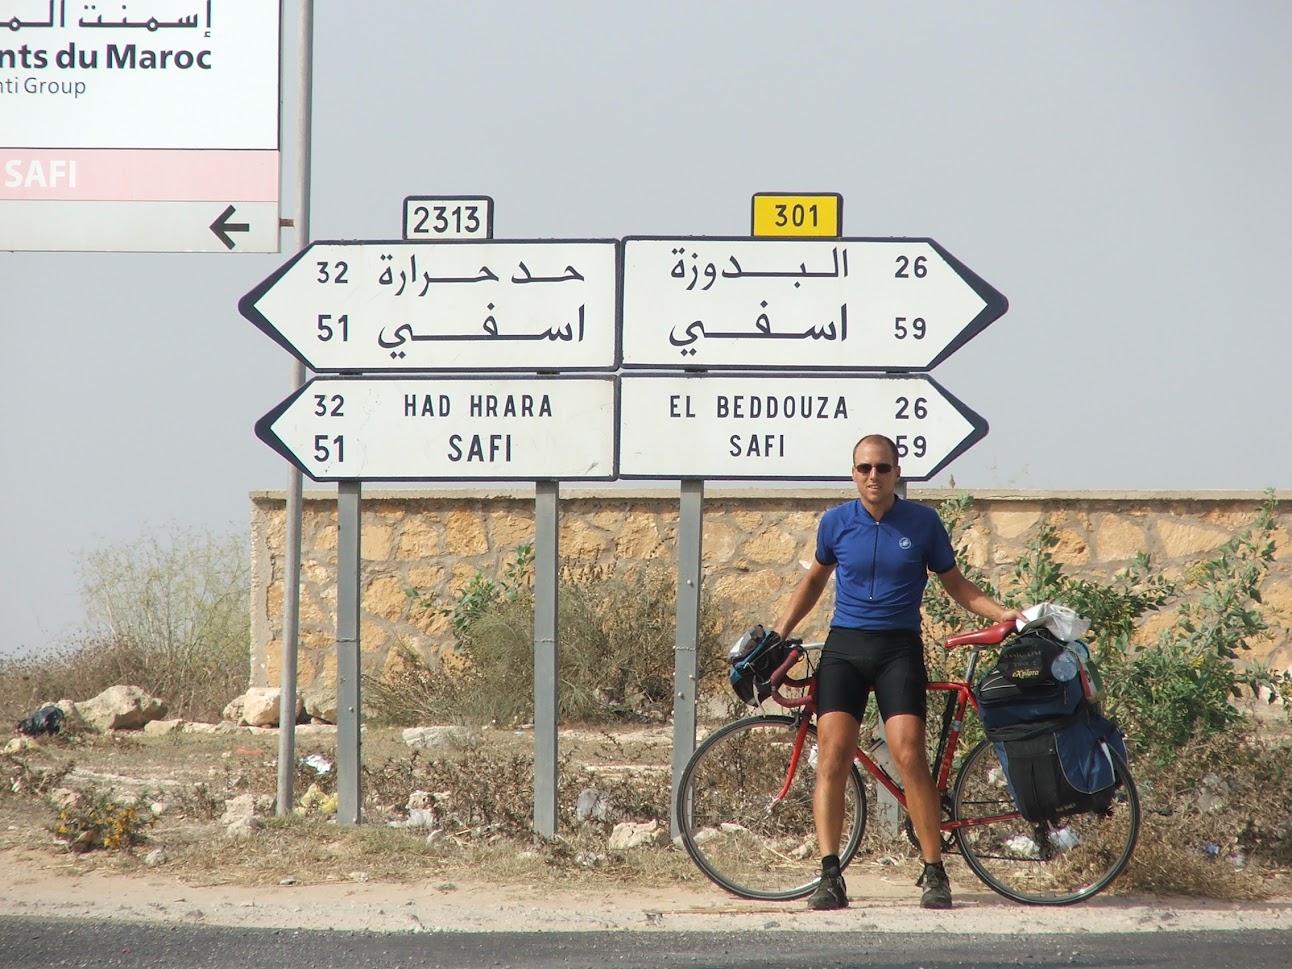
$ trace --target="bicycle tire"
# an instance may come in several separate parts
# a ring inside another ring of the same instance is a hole
[[[815,781],[815,727],[810,725],[795,775],[787,795],[777,803],[776,796],[784,785],[798,726],[795,718],[777,715],[748,717],[725,725],[707,737],[690,758],[678,788],[676,812],[681,839],[688,853],[705,875],[728,892],[747,899],[780,901],[804,897],[813,891],[821,874],[812,807]],[[844,822],[840,858],[845,868],[856,852],[866,826],[866,802],[860,774],[854,762],[844,788]]]
[[[992,742],[983,740],[966,758],[954,784],[953,809],[956,821],[1005,815],[1002,820],[956,829],[956,838],[964,861],[984,883],[999,894],[1025,904],[1058,906],[1084,901],[1107,888],[1128,865],[1138,837],[1141,820],[1139,795],[1127,765],[1111,750],[1118,786],[1107,811],[1064,816],[1057,825],[1030,822],[1018,815]]]

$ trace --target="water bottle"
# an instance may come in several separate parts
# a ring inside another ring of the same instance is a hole
[[[1072,651],[1070,647],[1066,647],[1063,651],[1056,656],[1051,665],[1051,672],[1055,679],[1061,682],[1071,681],[1077,674],[1081,666],[1080,661],[1076,653]]]
[[[885,739],[877,738],[868,749],[868,755],[888,776],[892,781],[900,787],[901,783],[900,776],[897,771]]]

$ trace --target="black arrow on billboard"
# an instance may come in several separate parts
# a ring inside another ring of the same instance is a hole
[[[235,245],[234,241],[230,238],[229,233],[239,232],[243,233],[251,231],[249,223],[232,223],[227,220],[237,211],[233,205],[229,205],[216,219],[209,227],[219,240],[229,249],[233,249]]]

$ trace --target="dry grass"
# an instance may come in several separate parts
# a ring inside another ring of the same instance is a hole
[[[675,574],[661,567],[614,574],[599,566],[578,567],[567,565],[561,570],[559,604],[560,655],[559,714],[563,722],[619,722],[661,720],[671,711],[677,615]],[[364,678],[365,703],[373,722],[395,725],[430,723],[519,724],[533,720],[534,605],[532,591],[523,587],[511,595],[499,595],[483,610],[473,598],[470,613],[460,624],[458,650],[449,664],[426,658],[407,645],[397,647],[401,662],[383,674]],[[702,686],[717,680],[726,667],[717,618],[706,597],[699,648],[699,679]]]
[[[34,848],[54,858],[67,851],[52,841],[47,828],[56,812],[46,798],[60,786],[115,793],[168,804],[142,845],[129,852],[96,850],[67,861],[79,871],[97,868],[137,873],[148,850],[161,846],[169,857],[166,870],[184,881],[206,884],[276,885],[286,879],[307,883],[365,879],[438,883],[463,879],[559,886],[700,884],[703,877],[678,846],[611,853],[606,846],[613,820],[659,820],[667,825],[671,729],[587,727],[561,733],[559,838],[550,842],[532,835],[532,731],[484,730],[434,751],[408,749],[397,730],[368,728],[363,739],[365,824],[348,828],[319,813],[275,818],[277,734],[54,737],[0,761],[0,847]],[[1178,762],[1167,774],[1136,765],[1147,814],[1136,856],[1113,890],[1254,900],[1284,890],[1288,879],[1270,880],[1270,872],[1288,872],[1287,804],[1292,803],[1288,747],[1276,745],[1271,755],[1258,735],[1243,743],[1198,745],[1184,770]],[[903,836],[871,829],[854,864],[901,877],[916,872],[916,852]],[[220,819],[228,797],[253,794],[264,823],[247,842],[227,837]],[[390,826],[407,815],[408,797],[417,790],[431,792],[442,833],[432,842],[423,829]],[[616,806],[610,821],[577,824],[572,812],[579,793],[594,785]],[[317,752],[335,763],[335,735],[301,733],[296,746],[301,760]],[[326,793],[335,789],[335,771],[322,775],[302,765],[295,776],[298,799],[313,782]],[[1229,783],[1228,799],[1215,809],[1197,797],[1211,773]],[[1246,855],[1243,868],[1226,860],[1237,852]],[[1216,858],[1200,847],[1208,842],[1218,846]]]
[[[122,638],[89,637],[56,645],[36,657],[0,658],[0,718],[14,725],[44,704],[66,699],[84,703],[113,685],[132,684],[167,703],[169,716],[195,720],[217,720],[227,702],[245,692],[249,665],[249,640],[245,638],[209,648],[198,655],[176,657]]]

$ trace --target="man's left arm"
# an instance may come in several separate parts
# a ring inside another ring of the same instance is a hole
[[[1007,608],[994,600],[975,584],[965,577],[957,565],[950,569],[937,574],[945,590],[961,606],[972,613],[996,623],[1021,617],[1021,611]]]

